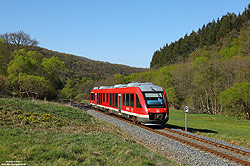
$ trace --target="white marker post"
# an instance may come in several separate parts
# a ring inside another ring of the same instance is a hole
[[[189,107],[187,106],[184,107],[185,117],[185,131],[187,131],[187,114],[189,110]]]

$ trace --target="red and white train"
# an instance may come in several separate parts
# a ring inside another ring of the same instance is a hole
[[[101,109],[109,113],[112,113],[140,123],[145,125],[162,124],[167,122],[169,118],[169,109],[166,95],[164,89],[151,83],[130,83],[126,85],[121,84],[110,87],[105,86],[101,86],[100,88],[96,87],[91,91],[90,98],[90,102],[91,106]]]

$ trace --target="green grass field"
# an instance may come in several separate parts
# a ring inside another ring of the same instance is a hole
[[[63,106],[55,103],[40,101],[33,101],[25,100],[0,98],[0,164],[6,164],[7,161],[19,161],[28,165],[84,165],[165,165],[176,165],[176,163],[170,161],[163,156],[138,144],[127,135],[116,128],[95,119],[83,111],[78,109],[67,106]]]
[[[188,118],[187,122],[188,130],[197,134],[202,135],[221,140],[237,145],[243,146],[247,148],[250,148],[250,120],[237,120],[236,118],[232,117],[227,117],[218,115],[196,114],[188,114]],[[167,124],[172,127],[179,128],[183,129],[185,126],[185,116],[183,111],[174,110],[170,110],[170,119]]]

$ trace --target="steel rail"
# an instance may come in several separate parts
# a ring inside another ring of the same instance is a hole
[[[214,145],[214,146],[226,149],[227,150],[233,151],[238,153],[242,153],[240,154],[250,156],[250,153],[239,149],[235,148],[225,145],[215,142],[208,140],[192,135],[188,134],[178,131],[166,128],[163,129],[166,130],[170,132],[174,133],[190,138],[197,140],[201,142],[203,142]]]
[[[145,129],[156,133],[178,141],[203,150],[211,153],[221,157],[241,164],[245,166],[250,166],[250,162],[245,161],[229,155],[219,152],[197,144],[174,136],[157,130],[145,126],[140,124],[137,124],[121,117],[110,114],[108,114],[100,110],[93,108],[91,108],[91,109],[101,113],[112,117],[126,122],[140,127]],[[79,105],[81,105],[81,107],[89,108],[89,105],[83,103],[75,102],[71,102],[71,106],[72,104],[76,104],[79,109]],[[239,152],[237,151],[231,149],[236,149],[234,148],[229,147],[227,150],[232,150],[230,151]],[[210,142],[212,142],[212,145],[218,144],[216,143],[211,141],[207,141],[206,143],[211,144]],[[224,148],[225,145],[220,144],[219,148],[220,147]],[[177,131],[172,130],[169,132],[177,133]],[[193,138],[192,136],[188,136],[189,138]],[[194,139],[198,140],[198,137],[194,138]],[[241,153],[245,155],[245,153],[240,152]],[[248,155],[249,155],[247,151],[246,153]],[[166,130],[171,130],[169,129],[168,129]],[[182,135],[181,133],[180,135]],[[204,142],[203,140],[202,142]]]

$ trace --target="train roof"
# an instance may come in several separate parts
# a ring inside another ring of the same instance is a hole
[[[140,83],[136,82],[136,83],[123,84],[119,84],[112,86],[101,86],[98,88],[99,87],[94,87],[94,89],[108,89],[121,88],[134,87],[138,87],[142,90],[140,91],[162,91],[164,90],[160,87],[155,85],[152,84],[154,83],[148,83],[150,82],[144,83]]]

